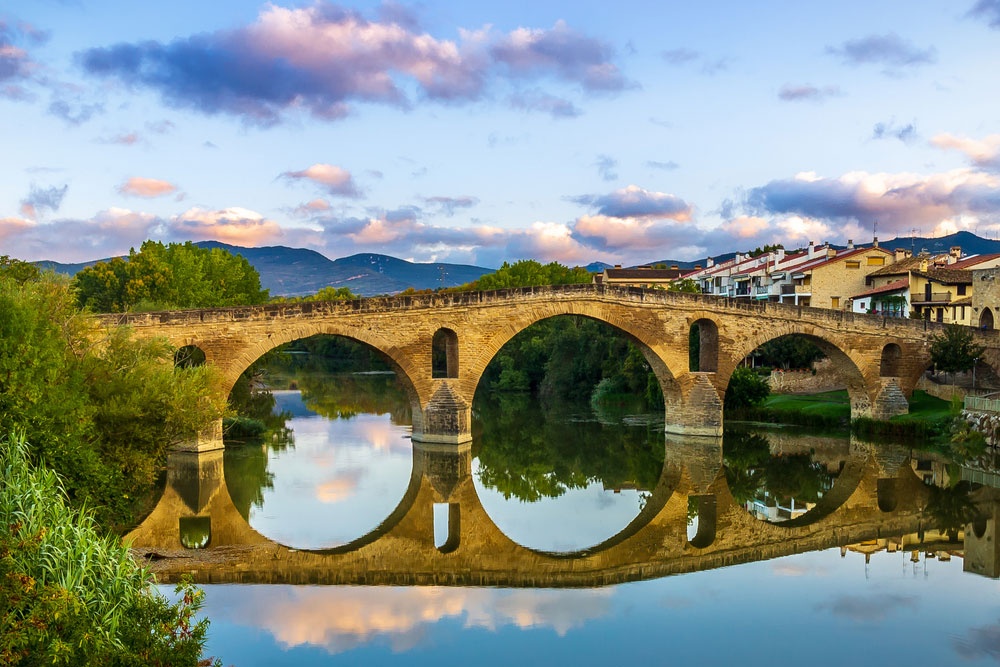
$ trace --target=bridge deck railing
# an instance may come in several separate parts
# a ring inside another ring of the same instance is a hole
[[[674,305],[689,309],[719,309],[799,319],[824,320],[833,325],[855,323],[898,330],[907,329],[916,332],[941,331],[946,325],[926,320],[917,320],[787,304],[636,287],[596,284],[575,284],[511,288],[487,291],[451,292],[371,297],[347,301],[311,301],[236,307],[131,313],[103,316],[106,323],[141,326],[287,318],[367,312],[376,313],[403,310],[484,305],[528,298],[613,298],[620,301],[634,303]],[[996,337],[1000,332],[979,330],[980,336]]]

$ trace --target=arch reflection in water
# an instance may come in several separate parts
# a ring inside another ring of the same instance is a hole
[[[507,537],[523,546],[541,551],[565,553],[577,552],[599,544],[620,532],[640,513],[659,480],[663,466],[664,438],[661,424],[624,424],[544,410],[536,403],[514,397],[504,402],[476,405],[481,427],[473,441],[473,476],[477,494],[485,511]]]
[[[757,518],[772,523],[782,523],[807,517],[831,493],[850,457],[850,442],[848,438],[811,436],[807,439],[774,433],[767,434],[750,430],[728,429],[724,437],[723,453],[726,479],[733,498]],[[849,474],[841,486],[851,485]]]
[[[850,475],[848,491],[827,494],[837,502],[780,524],[749,520],[746,508],[730,494],[722,461],[723,443],[668,442],[660,476],[640,515],[617,534],[593,548],[571,554],[540,553],[511,541],[485,512],[473,483],[470,447],[420,445],[413,448],[412,477],[401,502],[377,529],[341,548],[309,552],[286,548],[251,530],[230,499],[217,459],[206,454],[172,467],[162,500],[147,520],[128,537],[137,547],[164,556],[149,565],[163,583],[191,573],[197,582],[552,587],[599,586],[722,567],[864,542],[877,549],[889,548],[885,536],[906,535],[906,549],[933,551],[959,549],[973,539],[977,557],[966,562],[983,574],[997,571],[993,524],[997,511],[967,530],[1000,494],[984,495],[990,488],[975,490],[967,483],[951,486],[953,470],[944,462],[926,458],[912,459],[907,450],[882,444],[874,446],[851,440],[850,455],[835,489]],[[205,550],[183,550],[178,537],[178,517],[211,516],[211,545]],[[434,509],[437,504],[457,513],[456,540],[445,547],[434,535]],[[691,541],[686,535],[691,497],[698,497],[699,512],[714,535]],[[936,483],[948,487],[936,493]]]
[[[327,548],[346,544],[368,533],[391,513],[403,496],[410,478],[411,460],[410,426],[393,423],[390,414],[343,414],[344,410],[335,410],[332,417],[314,412],[313,407],[326,412],[323,392],[315,392],[307,402],[299,390],[275,391],[275,410],[292,415],[286,423],[295,445],[276,450],[258,445],[226,448],[226,481],[235,504],[254,530],[279,543],[296,548]],[[371,382],[385,382],[386,378],[367,378]],[[354,383],[366,381],[355,377]]]

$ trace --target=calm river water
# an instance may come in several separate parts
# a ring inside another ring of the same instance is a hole
[[[167,554],[178,529],[187,559],[168,559],[203,582],[211,625],[208,651],[228,665],[429,664],[680,664],[693,665],[994,664],[1000,660],[1000,583],[994,577],[1000,555],[993,533],[998,504],[992,488],[960,482],[962,469],[934,455],[836,437],[797,435],[781,430],[732,430],[721,444],[665,439],[661,419],[553,410],[522,399],[475,406],[474,443],[463,452],[436,451],[411,443],[406,399],[388,375],[343,375],[304,379],[273,395],[286,430],[268,444],[229,446],[216,467],[185,461],[150,519],[143,540]],[[214,552],[225,562],[203,565],[197,558]]]

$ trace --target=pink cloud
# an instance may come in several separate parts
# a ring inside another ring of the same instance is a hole
[[[231,207],[226,209],[210,211],[197,208],[193,208],[170,219],[167,225],[168,234],[172,239],[180,241],[216,240],[236,245],[247,246],[265,245],[280,240],[284,234],[277,222],[266,218],[260,214],[244,208]]]
[[[931,144],[944,150],[956,150],[964,154],[973,164],[986,169],[997,169],[1000,165],[1000,134],[989,135],[980,140],[957,136],[948,133],[944,133],[931,138]]]
[[[131,177],[118,188],[118,192],[123,195],[147,198],[153,198],[171,194],[177,191],[177,186],[167,181],[157,179],[138,177]]]
[[[280,176],[289,180],[308,180],[323,187],[331,195],[354,198],[360,197],[361,194],[356,185],[350,172],[342,167],[318,162],[303,170],[285,172]]]

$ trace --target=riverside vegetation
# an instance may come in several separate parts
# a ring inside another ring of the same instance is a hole
[[[32,265],[5,257],[0,258],[0,528],[0,663],[14,665],[207,665],[200,657],[207,624],[194,621],[201,594],[191,586],[181,587],[179,603],[171,603],[152,587],[153,579],[131,559],[116,535],[137,521],[150,506],[149,494],[162,470],[169,444],[192,435],[224,413],[225,404],[212,389],[216,379],[210,368],[173,368],[173,349],[163,341],[137,341],[124,329],[104,330],[93,316],[78,307],[79,293],[66,278],[40,272]]]

